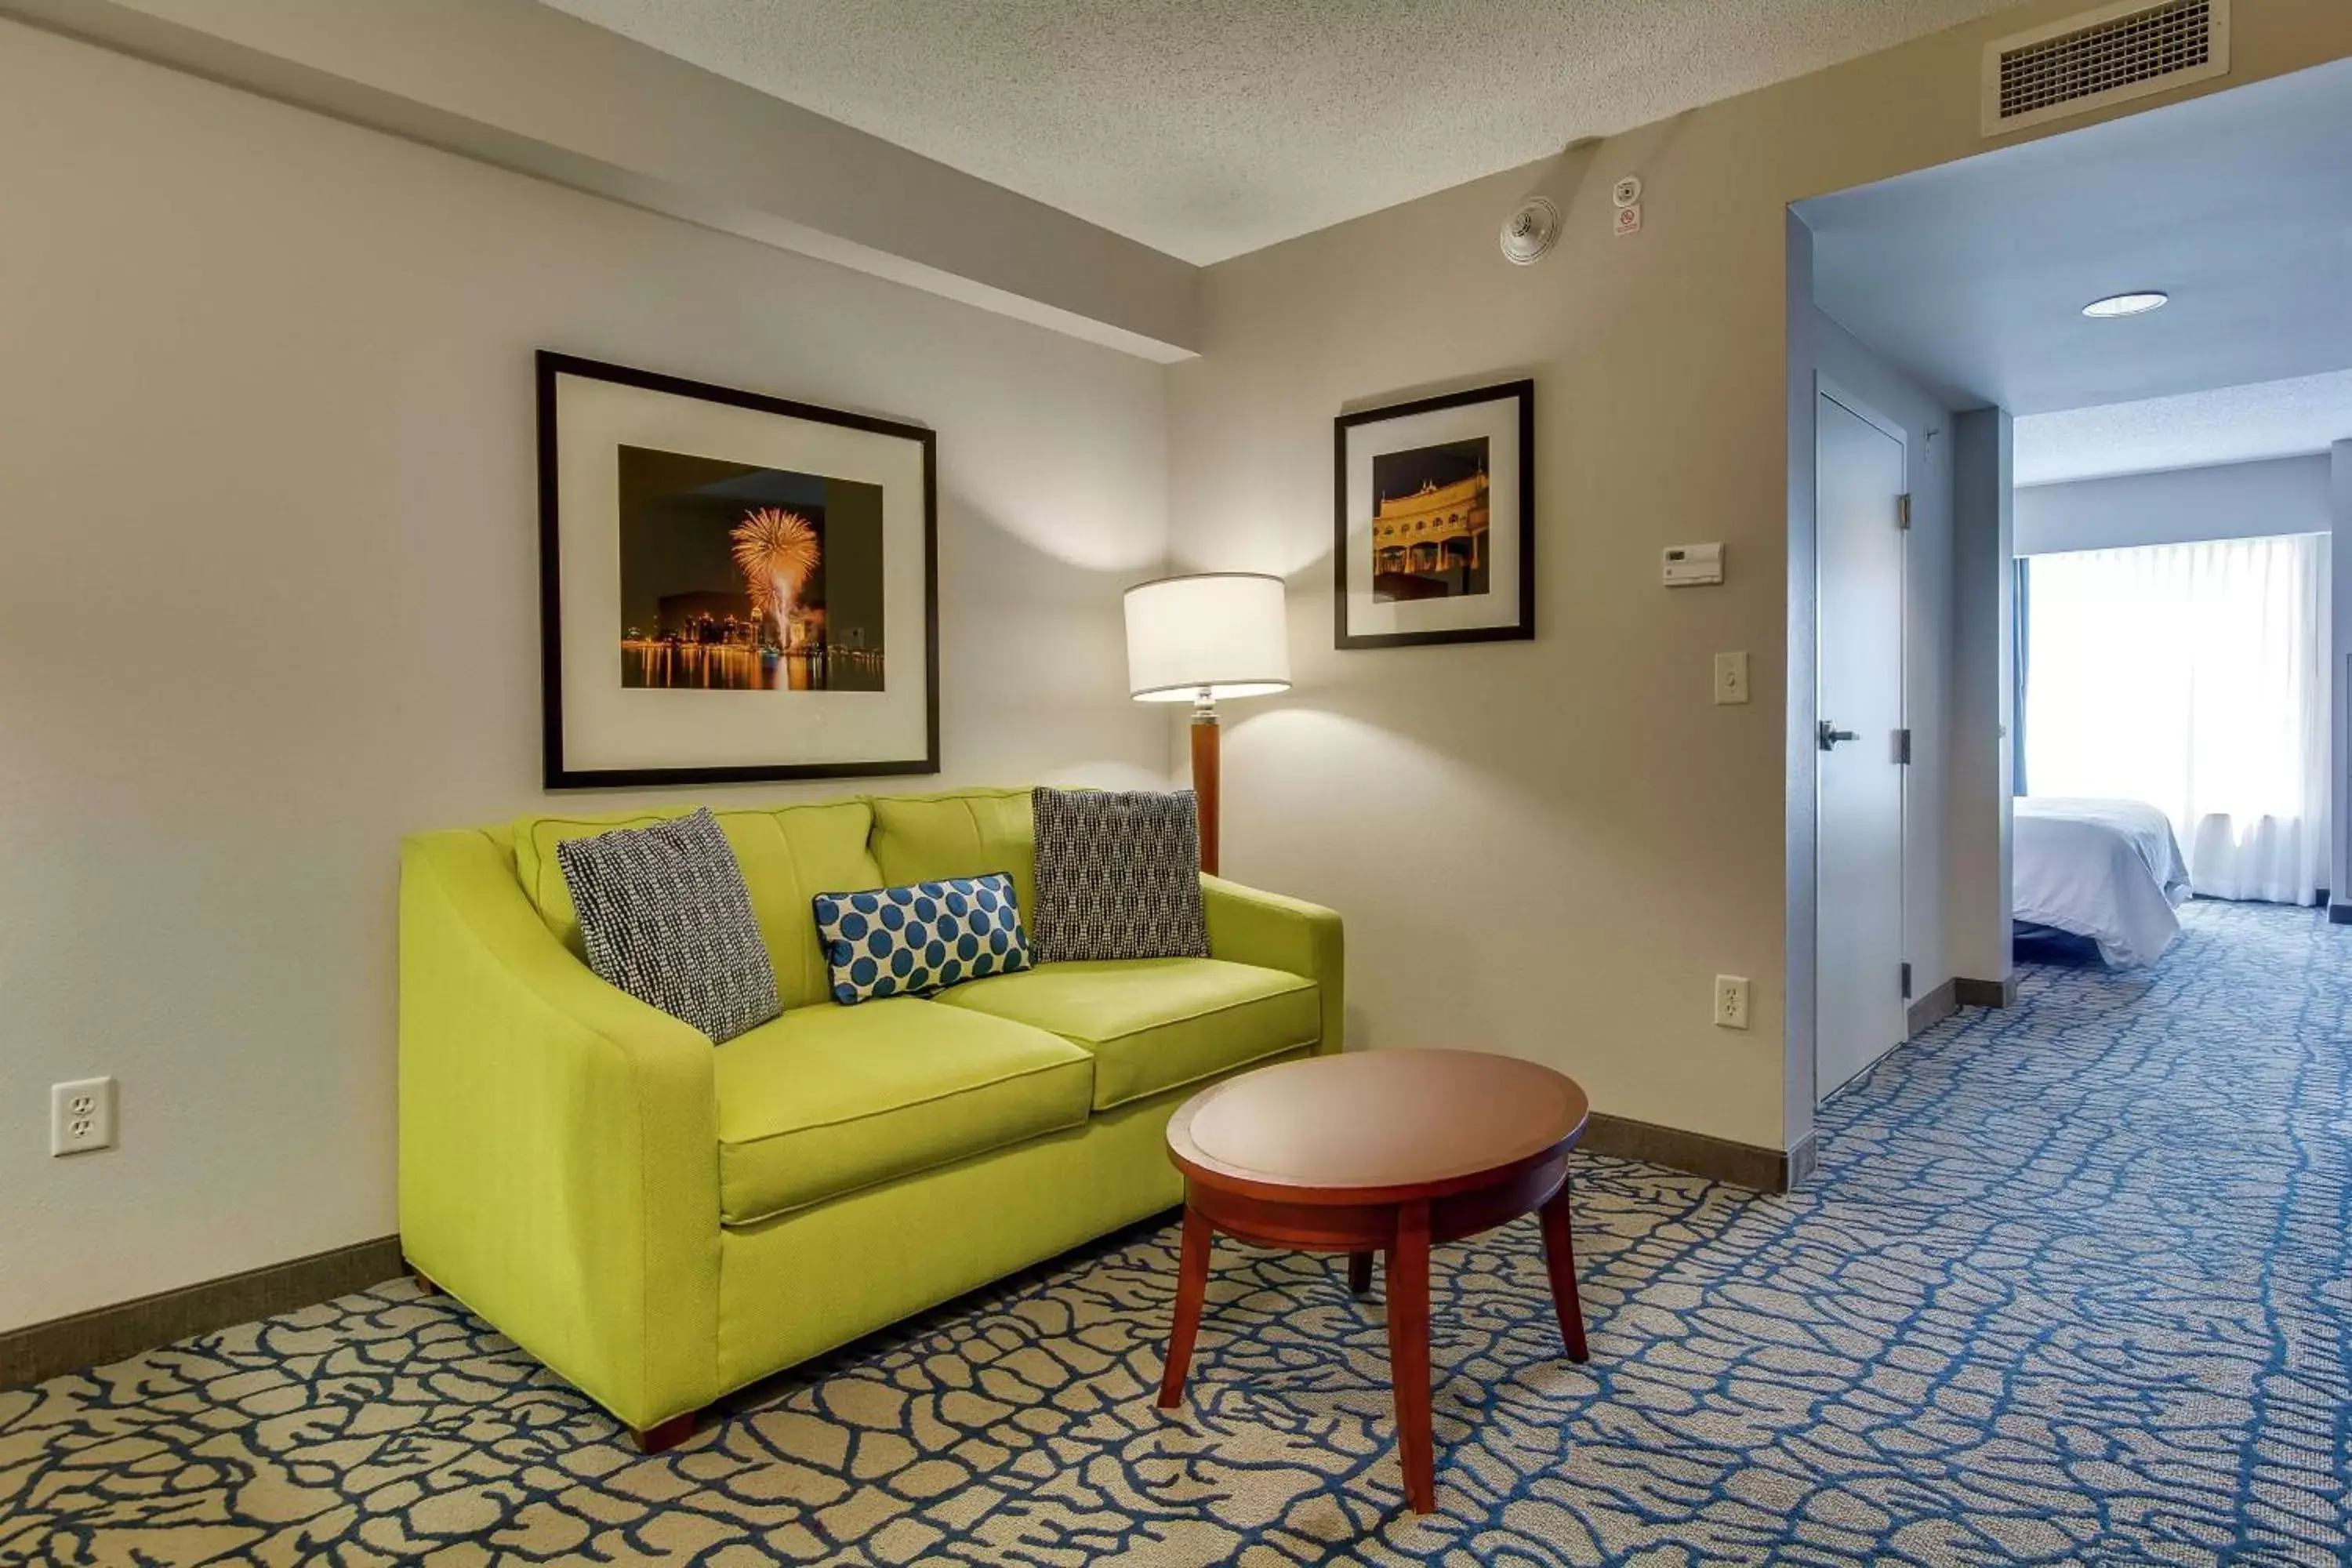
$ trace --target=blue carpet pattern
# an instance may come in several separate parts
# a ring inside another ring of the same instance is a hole
[[[2032,967],[2015,1010],[1965,1013],[1899,1052],[1824,1111],[1820,1176],[1798,1195],[1765,1198],[1623,1161],[1581,1160],[1577,1224],[1593,1356],[1583,1368],[1562,1361],[1531,1222],[1439,1252],[1434,1310],[1439,1515],[1419,1521],[1400,1508],[1379,1301],[1349,1299],[1335,1261],[1221,1245],[1187,1410],[1164,1415],[1151,1405],[1175,1271],[1172,1226],[1121,1237],[754,1392],[680,1451],[643,1459],[618,1444],[611,1422],[474,1319],[400,1284],[0,1396],[0,1562],[51,1563],[2335,1563],[2352,1560],[2352,933],[2303,911],[2198,904],[2180,946],[2152,973]]]

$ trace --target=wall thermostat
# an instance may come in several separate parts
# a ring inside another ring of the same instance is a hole
[[[1629,175],[1617,180],[1612,187],[1612,197],[1613,205],[1620,209],[1633,206],[1640,201],[1643,188],[1643,181],[1637,176]]]
[[[1720,584],[1724,580],[1724,545],[1716,542],[1668,547],[1663,552],[1663,582],[1668,587]]]

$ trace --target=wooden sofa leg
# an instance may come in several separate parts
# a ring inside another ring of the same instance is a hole
[[[692,1436],[695,1426],[696,1413],[688,1412],[648,1428],[633,1430],[630,1436],[640,1454],[651,1455],[661,1453],[678,1446]]]
[[[412,1267],[410,1270],[412,1279],[425,1296],[431,1297],[444,1294],[440,1288],[426,1275]]]

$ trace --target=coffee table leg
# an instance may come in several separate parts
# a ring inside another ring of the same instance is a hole
[[[1570,1228],[1570,1183],[1564,1181],[1559,1191],[1539,1211],[1549,1281],[1557,1315],[1570,1361],[1582,1364],[1589,1357],[1576,1274]]]
[[[1167,1360],[1158,1403],[1160,1408],[1172,1408],[1180,1405],[1200,1321],[1210,1268],[1213,1235],[1212,1225],[1199,1210],[1188,1206],[1184,1214],[1178,1286]]]
[[[1373,1256],[1370,1251],[1359,1251],[1349,1254],[1349,1288],[1354,1295],[1360,1296],[1370,1292],[1372,1281]]]
[[[1389,1345],[1402,1470],[1408,1506],[1418,1514],[1434,1511],[1429,1337],[1429,1283],[1430,1214],[1426,1201],[1399,1206],[1394,1240],[1388,1249],[1386,1294]]]

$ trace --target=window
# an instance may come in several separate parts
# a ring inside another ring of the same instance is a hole
[[[2025,778],[2035,796],[2118,797],[2146,801],[2167,813],[2189,862],[2192,884],[2201,896],[2310,904],[2326,878],[2327,833],[2328,539],[2313,533],[2033,556],[2026,575]]]

